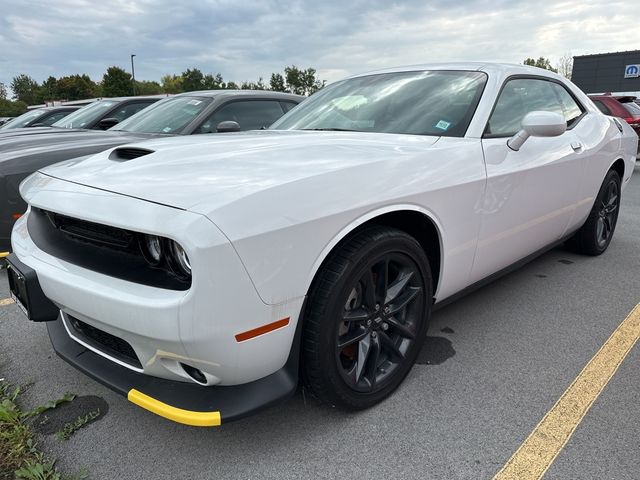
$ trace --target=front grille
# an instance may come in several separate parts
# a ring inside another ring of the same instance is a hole
[[[37,208],[32,208],[27,219],[27,226],[31,239],[40,249],[57,258],[96,272],[144,285],[173,290],[188,290],[191,285],[191,278],[181,278],[168,269],[150,264],[144,257],[140,248],[140,244],[143,234],[125,229],[83,220]]]
[[[130,249],[136,245],[136,234],[131,231],[106,225],[90,222],[47,211],[43,211],[54,227],[67,235],[83,241],[98,244],[103,246],[121,249]]]
[[[66,315],[69,321],[71,327],[77,337],[86,343],[110,356],[130,365],[137,368],[143,368],[134,350],[129,343],[120,338],[103,331],[80,320],[70,315]]]

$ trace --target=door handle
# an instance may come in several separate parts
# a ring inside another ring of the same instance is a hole
[[[579,142],[575,141],[571,143],[571,145],[572,149],[576,152],[581,152],[583,149],[583,145]]]

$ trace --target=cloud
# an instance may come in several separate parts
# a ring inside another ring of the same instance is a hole
[[[99,81],[108,66],[115,65],[130,69],[129,54],[136,53],[136,78],[156,81],[165,73],[178,73],[195,66],[207,73],[221,73],[225,79],[239,81],[265,78],[291,64],[316,68],[321,78],[332,81],[351,74],[383,67],[441,61],[480,60],[520,63],[527,57],[547,56],[554,62],[567,52],[581,54],[628,50],[638,47],[632,35],[620,33],[635,31],[637,19],[618,13],[628,11],[624,1],[576,0],[557,2],[507,0],[415,1],[396,2],[370,1],[250,1],[212,0],[193,2],[173,2],[166,0],[114,0],[99,2],[84,0],[31,1],[5,0],[3,4],[4,17],[0,19],[0,81],[8,85],[14,75],[25,73],[42,82],[49,75],[59,76],[85,72]]]

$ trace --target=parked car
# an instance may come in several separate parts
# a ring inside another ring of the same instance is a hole
[[[55,106],[51,107],[45,107],[31,110],[12,120],[11,122],[0,127],[0,133],[7,130],[20,128],[35,127],[47,127],[60,120],[81,107],[78,106]]]
[[[240,90],[212,90],[214,91],[191,92],[170,97],[143,110],[107,131],[76,130],[56,135],[52,134],[20,136],[5,138],[0,137],[0,253],[10,249],[9,237],[14,221],[23,214],[27,206],[18,193],[18,186],[23,179],[40,168],[65,160],[90,155],[112,147],[157,136],[184,135],[255,129],[267,127],[305,97],[276,92]],[[80,118],[69,120],[71,126],[81,125]]]
[[[371,407],[391,394],[407,375],[423,345],[433,304],[440,305],[510,267],[565,240],[578,252],[596,256],[606,251],[616,227],[621,195],[633,172],[638,138],[628,125],[603,115],[574,84],[556,74],[527,66],[468,63],[391,69],[350,78],[326,87],[276,122],[269,130],[219,136],[160,139],[113,148],[81,162],[70,161],[41,170],[22,183],[21,192],[30,209],[14,226],[9,278],[12,294],[31,320],[45,321],[55,350],[66,361],[153,413],[190,425],[217,425],[249,414],[289,396],[296,388],[300,368],[310,392],[325,402],[349,410]]]
[[[640,105],[635,103],[636,97],[632,96],[591,95],[590,95],[588,96],[594,103],[600,111],[606,115],[622,118],[634,129],[636,133],[640,135]]]
[[[54,123],[48,127],[41,127],[6,129],[0,129],[0,141],[11,136],[30,135],[52,133],[76,132],[80,130],[105,130],[126,119],[152,104],[164,98],[164,94],[155,96],[110,98],[96,101],[81,108]]]
[[[0,126],[4,125],[16,117],[0,117]]]

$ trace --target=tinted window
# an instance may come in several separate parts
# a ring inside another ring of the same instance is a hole
[[[45,126],[50,126],[54,123],[63,118],[71,113],[71,111],[58,111],[60,112],[55,112],[43,119],[40,119],[37,123],[41,124]]]
[[[567,127],[573,126],[581,116],[583,113],[583,109],[575,100],[564,87],[556,83],[551,83],[552,86],[562,107],[564,116],[567,123]]]
[[[148,106],[154,102],[138,102],[124,105],[116,109],[107,116],[110,118],[115,118],[119,120],[117,121],[122,121],[128,118],[137,113]]]
[[[138,133],[173,134],[177,134],[181,131],[200,114],[211,101],[211,98],[190,96],[176,96],[156,103],[122,122],[110,129]]]
[[[236,121],[240,126],[241,130],[255,130],[268,127],[284,114],[283,110],[278,101],[258,100],[250,101],[235,101],[222,106],[207,119],[195,133],[215,133],[217,125],[221,122],[226,121]]]
[[[607,107],[601,101],[594,99],[592,99],[592,100],[595,105],[600,111],[606,115],[611,115],[611,113]]]
[[[582,113],[581,109],[564,88],[553,82],[535,79],[514,79],[506,83],[499,97],[486,129],[486,134],[492,136],[512,136],[520,130],[522,121],[526,114],[535,111],[548,111],[558,113],[565,118],[570,127]]]
[[[104,114],[117,103],[111,100],[100,100],[92,103],[68,115],[51,126],[65,128],[86,128],[87,125],[92,124],[97,120],[103,117]]]
[[[283,109],[285,113],[292,109],[293,108],[298,104],[296,103],[290,102],[286,102],[280,102]]]
[[[479,72],[453,71],[412,71],[362,76],[345,80],[326,87],[313,95],[273,125],[273,129],[326,130],[343,130],[386,133],[446,136],[464,136],[486,82],[486,74]]]

